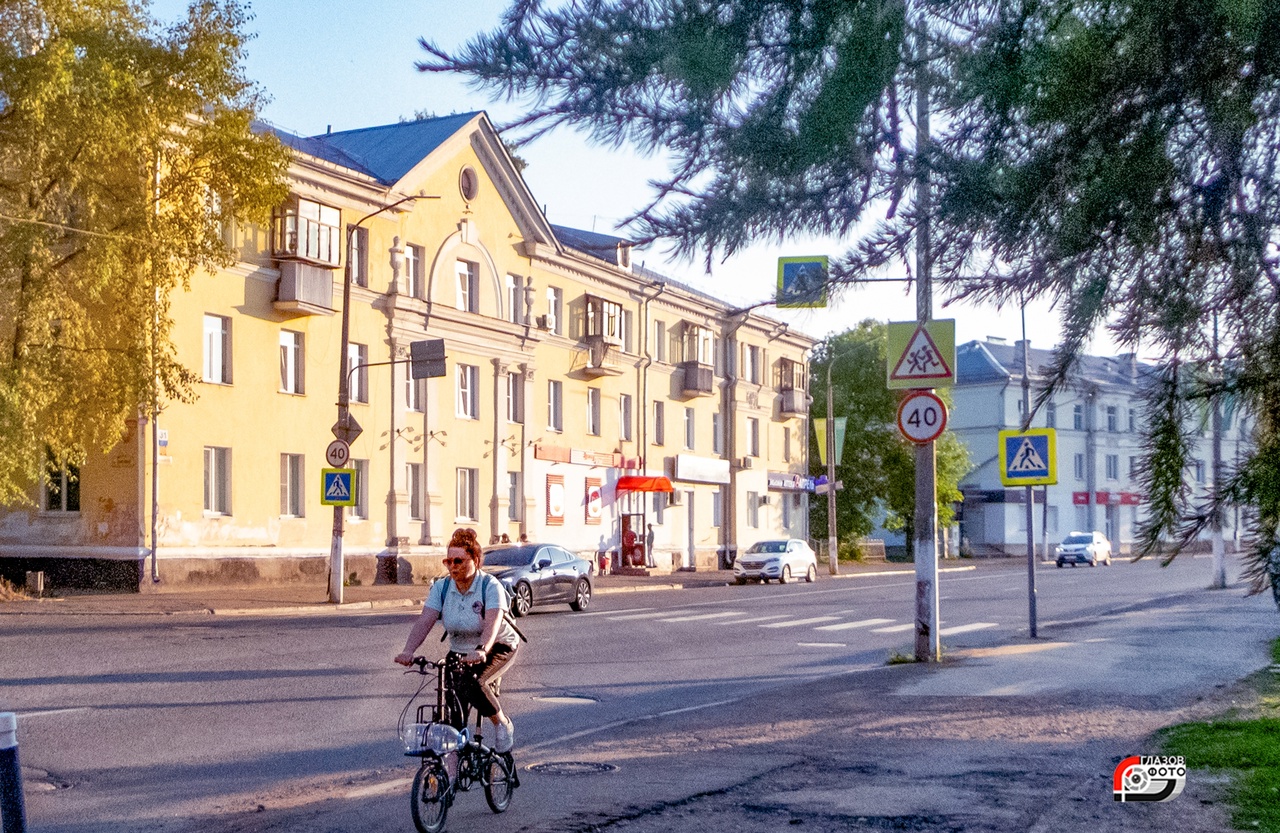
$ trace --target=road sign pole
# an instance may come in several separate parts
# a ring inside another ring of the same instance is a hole
[[[1033,520],[1034,516],[1033,486],[1028,484],[1025,488],[1026,517],[1029,623],[1029,634],[1031,638],[1037,638],[1037,606],[1036,567]],[[1022,308],[1022,339],[1023,353],[1022,394],[1024,420],[1021,427],[1025,430],[1030,427],[1031,415],[1029,389],[1029,344],[1026,333],[1025,304]]]

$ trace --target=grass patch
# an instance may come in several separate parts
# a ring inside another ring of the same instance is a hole
[[[1236,829],[1280,833],[1280,674],[1268,668],[1250,680],[1258,696],[1257,704],[1244,713],[1232,713],[1220,719],[1175,725],[1160,732],[1163,754],[1184,756],[1189,769],[1207,769],[1226,773],[1232,777],[1226,798],[1232,807],[1232,824]],[[1280,638],[1273,642],[1271,652],[1273,663],[1280,664]]]
[[[15,586],[5,579],[0,577],[0,601],[11,601],[30,600],[32,597],[23,589]]]

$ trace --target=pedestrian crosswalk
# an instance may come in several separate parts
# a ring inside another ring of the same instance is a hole
[[[848,632],[863,631],[876,634],[897,634],[912,631],[916,624],[887,618],[852,618],[854,611],[841,611],[831,614],[798,617],[784,613],[760,615],[751,611],[689,608],[677,611],[648,608],[634,608],[620,611],[598,611],[588,614],[619,622],[646,621],[668,624],[687,624],[742,627],[751,626],[781,633],[806,630],[829,636],[838,636]],[[982,621],[950,624],[944,620],[938,634],[945,637],[1000,627],[999,623]],[[802,643],[808,645],[840,644],[836,643]]]

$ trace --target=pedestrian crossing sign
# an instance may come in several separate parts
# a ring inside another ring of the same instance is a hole
[[[1022,486],[1053,485],[1057,483],[1056,448],[1056,432],[1052,429],[1030,429],[1026,431],[1010,430],[999,432],[998,455],[1002,484],[1006,486]]]
[[[351,469],[327,469],[322,469],[321,505],[330,506],[354,506],[356,502],[356,471]]]

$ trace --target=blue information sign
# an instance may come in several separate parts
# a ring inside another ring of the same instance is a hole
[[[322,469],[322,477],[321,500],[322,505],[337,506],[355,506],[357,494],[356,490],[355,471],[351,469]]]
[[[1002,484],[1008,486],[1052,485],[1057,483],[1056,448],[1056,432],[1052,429],[1030,429],[1024,432],[1013,430],[999,432],[998,453]]]

